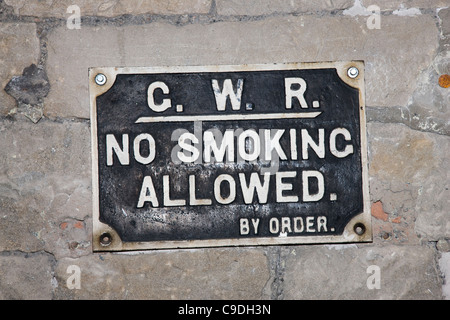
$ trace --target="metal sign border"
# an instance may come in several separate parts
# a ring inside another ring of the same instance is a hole
[[[372,232],[370,206],[368,168],[365,104],[364,75],[364,61],[354,61],[316,62],[284,63],[240,65],[175,66],[143,67],[97,67],[89,68],[89,83],[91,134],[92,170],[93,220],[93,234],[92,243],[93,251],[124,251],[158,249],[193,248],[214,247],[302,244],[351,243],[372,242]],[[110,89],[113,85],[118,74],[184,73],[209,72],[267,71],[302,69],[322,69],[324,68],[335,68],[341,80],[350,86],[359,90],[361,151],[363,200],[363,212],[352,218],[346,226],[342,235],[326,236],[302,236],[251,238],[241,238],[198,240],[166,241],[131,242],[122,242],[115,230],[108,225],[99,221],[99,184],[96,98]],[[106,78],[96,79],[97,74],[103,74]],[[353,67],[357,68],[357,73],[352,73],[355,69],[349,70]]]

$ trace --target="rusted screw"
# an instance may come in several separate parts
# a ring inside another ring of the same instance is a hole
[[[100,237],[100,244],[104,246],[109,246],[111,244],[112,238],[110,234],[108,233],[103,233]]]
[[[387,232],[383,232],[382,237],[385,241],[386,240],[390,238],[390,234]]]
[[[365,224],[360,223],[358,223],[354,225],[354,232],[359,235],[361,236],[362,235],[365,233],[366,229],[364,225]]]

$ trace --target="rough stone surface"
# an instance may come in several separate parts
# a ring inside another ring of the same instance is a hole
[[[378,202],[373,203],[371,209],[371,215],[377,219],[384,220],[382,221],[387,221],[388,219],[388,214],[385,213],[383,209],[383,207],[381,201],[376,201]]]
[[[449,6],[447,0],[381,0],[377,1],[365,0],[355,0],[355,2],[359,1],[363,6],[367,7],[375,4],[380,7],[381,10],[397,10],[403,8],[420,8],[424,9],[433,8],[440,8]]]
[[[347,8],[353,4],[353,0],[323,1],[312,1],[304,0],[282,1],[258,0],[248,0],[244,1],[232,0],[216,0],[217,11],[219,15],[265,15],[275,13],[300,12],[312,12],[324,10],[337,10]]]
[[[39,56],[39,41],[36,34],[36,25],[32,23],[8,23],[0,22],[0,115],[7,114],[16,107],[16,101],[3,90],[13,76],[20,76],[25,68],[33,63],[37,63]]]
[[[54,260],[50,255],[43,253],[30,254],[26,253],[7,253],[0,253],[0,300],[45,300],[52,299],[53,291],[52,282],[53,284],[53,270]]]
[[[72,256],[90,252],[91,206],[91,189],[90,134],[88,125],[84,123],[59,123],[47,122],[42,125],[35,125],[28,121],[16,121],[2,120],[0,124],[0,148],[9,152],[0,153],[0,236],[0,250],[10,251],[15,250],[32,252],[44,249],[58,256],[63,255]],[[78,242],[78,246],[70,247],[71,242]],[[74,226],[74,221],[79,221],[83,225]],[[62,223],[68,222],[66,228]]]
[[[225,249],[198,249],[194,250],[153,252],[142,254],[137,253],[125,254],[96,254],[75,259],[67,258],[59,260],[56,269],[56,277],[58,284],[55,299],[202,299],[261,299],[264,286],[269,278],[267,259],[262,249]],[[76,265],[80,268],[81,274],[80,289],[68,289],[66,283],[71,273],[66,273],[69,265]]]
[[[444,284],[442,288],[442,293],[444,297],[446,300],[450,300],[450,252],[444,252],[439,260],[439,263],[440,269],[443,275],[445,280]]]
[[[80,9],[80,14],[84,16],[104,16],[109,17],[127,14],[144,14],[148,13],[155,14],[175,14],[198,13],[206,13],[210,10],[211,4],[211,0],[152,0],[148,1],[136,0],[105,0],[97,1],[79,0],[75,2],[71,0],[52,0],[48,1],[34,0],[5,0],[5,3],[13,8],[15,14],[27,16],[68,18],[72,13],[72,11],[67,12],[70,5],[77,5]]]
[[[450,239],[440,239],[439,241],[438,239],[436,246],[439,251],[446,252],[450,252]]]
[[[450,73],[450,52],[438,54],[429,68],[425,70],[419,77],[418,84],[413,94],[408,103],[409,121],[412,127],[424,131],[435,132],[441,134],[450,135],[450,93],[448,88],[444,88],[439,85],[439,76]]]
[[[43,114],[43,98],[46,97],[50,89],[48,79],[44,70],[33,64],[26,68],[25,68],[21,76],[14,76],[8,83],[5,88],[5,91],[10,95],[16,99],[19,113],[23,114],[36,124],[41,118]]]
[[[74,117],[89,118],[89,107],[87,73],[88,67],[103,66],[157,66],[172,65],[237,64],[347,60],[366,59],[366,105],[373,106],[406,105],[408,98],[415,89],[417,75],[430,64],[438,44],[435,22],[429,16],[409,17],[385,17],[383,30],[366,30],[365,21],[356,18],[293,16],[272,18],[259,21],[241,22],[224,22],[209,24],[191,24],[184,26],[175,26],[164,23],[156,23],[140,26],[110,27],[83,27],[79,30],[70,30],[64,27],[54,30],[49,37],[48,74],[52,89],[46,101],[45,114],[50,117]],[[67,61],[79,61],[76,65]]]
[[[448,211],[450,196],[448,174],[450,168],[447,160],[449,152],[450,140],[448,136],[439,135],[415,131],[403,126],[390,124],[370,123],[368,127],[369,145],[369,167],[371,200],[374,202],[380,200],[383,204],[384,211],[394,218],[399,218],[398,223],[389,222],[389,228],[394,228],[394,239],[403,242],[417,241],[416,234],[429,241],[435,241],[447,237],[450,233],[450,218]],[[374,230],[374,234],[382,234],[383,229],[378,232]]]
[[[33,64],[26,68],[25,68],[21,76],[15,76],[10,80],[5,88],[5,91],[12,96],[19,102],[29,104],[36,104],[41,103],[43,98],[48,94],[50,88],[47,77],[44,70],[40,69],[35,65]]]
[[[444,38],[448,38],[450,35],[450,8],[448,7],[444,7],[438,11],[438,15],[440,22],[439,20],[442,29],[441,33],[441,37]]]
[[[434,255],[434,249],[421,246],[386,246],[380,247],[372,245],[328,245],[317,247],[301,247],[289,248],[289,252],[284,255],[285,273],[283,278],[284,288],[283,299],[390,299],[442,299],[441,281]],[[380,289],[371,289],[367,286],[367,282],[372,283],[370,276],[374,274],[368,266],[375,266],[379,267],[380,283]]]
[[[449,189],[450,89],[439,85],[439,78],[450,73],[450,8],[447,0],[348,0],[326,1],[212,0],[164,1],[118,0],[86,1],[0,0],[0,183],[0,299],[369,299],[450,299],[450,240]],[[241,64],[349,60],[365,60],[365,82],[370,194],[372,214],[373,244],[237,247],[99,254],[92,252],[92,207],[88,67]],[[73,3],[80,8],[81,29],[68,29],[65,22],[72,13],[66,11]],[[380,29],[369,29],[370,4],[380,7]],[[68,285],[72,267],[79,267],[81,287],[73,290]],[[42,71],[36,80],[26,68],[35,64]],[[370,289],[377,271],[379,269],[380,287]]]
[[[441,51],[435,57],[430,66],[419,74],[415,89],[408,101],[407,106],[391,107],[388,109],[379,107],[369,108],[367,114],[369,121],[375,121],[405,124],[411,128],[416,130],[437,133],[443,135],[450,135],[450,111],[449,107],[450,103],[450,93],[448,89],[439,85],[439,77],[450,73],[450,53],[447,51]]]

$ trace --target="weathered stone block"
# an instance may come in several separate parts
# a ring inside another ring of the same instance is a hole
[[[148,13],[153,14],[170,14],[205,13],[209,12],[211,5],[211,0],[149,0],[145,1],[139,0],[106,0],[98,1],[78,0],[75,2],[71,0],[45,1],[37,0],[5,0],[6,4],[13,7],[15,14],[26,16],[49,17],[66,18],[71,15],[71,11],[67,12],[70,5],[77,5],[80,9],[81,16],[105,16],[109,17],[127,14],[133,14],[135,15]]]
[[[275,13],[308,12],[328,11],[344,9],[353,6],[353,0],[323,1],[312,1],[304,0],[282,1],[258,0],[248,0],[244,1],[232,0],[217,0],[216,3],[217,13],[220,15],[266,15]]]
[[[386,246],[380,247],[372,245],[327,245],[325,246],[303,247],[294,247],[290,249],[290,253],[284,257],[285,264],[284,285],[283,295],[285,299],[425,299],[442,299],[441,286],[442,282],[437,270],[434,249],[423,246]],[[379,275],[379,290],[376,281]]]
[[[439,266],[442,273],[444,277],[444,283],[442,287],[442,292],[443,296],[446,300],[450,300],[450,252],[445,252],[444,254],[443,252],[439,260]]]
[[[366,104],[377,106],[405,105],[414,89],[419,72],[429,66],[438,44],[436,24],[430,16],[408,17],[383,17],[383,30],[366,30],[365,22],[352,17],[332,17],[297,16],[269,18],[257,21],[235,22],[223,22],[208,24],[191,24],[183,26],[176,26],[164,23],[153,23],[145,25],[117,27],[113,26],[97,27],[84,26],[79,30],[70,30],[64,27],[57,28],[49,36],[49,51],[47,69],[51,90],[45,101],[45,114],[50,117],[74,117],[89,118],[88,80],[87,73],[88,67],[105,66],[147,66],[221,64],[237,64],[347,60],[362,59],[366,61]]]
[[[262,290],[269,277],[267,262],[264,252],[260,249],[246,248],[222,248],[220,249],[206,249],[175,251],[155,251],[146,253],[110,254],[96,254],[75,259],[66,258],[59,260],[56,269],[56,275],[58,286],[55,291],[55,299],[203,299],[260,299]],[[67,280],[71,274],[67,269],[71,265],[77,265],[80,269],[80,289],[68,289]]]
[[[399,223],[391,226],[397,230],[397,238],[402,242],[414,240],[414,233],[428,241],[436,241],[442,238],[446,238],[450,233],[450,217],[447,209],[449,205],[450,194],[447,176],[450,168],[447,160],[450,145],[448,136],[434,134],[412,130],[405,126],[392,124],[370,123],[368,127],[369,145],[369,165],[371,202],[381,200],[385,211],[389,214],[392,219],[399,218]]]
[[[52,271],[55,261],[49,254],[43,253],[34,253],[30,254],[18,253],[2,253],[0,256],[0,300],[45,300],[52,299],[53,287],[54,280]]]
[[[71,122],[59,123],[43,121],[36,125],[28,121],[14,121],[2,120],[0,124],[0,149],[7,151],[0,154],[0,213],[0,250],[38,251],[44,249],[57,255],[76,255],[90,252],[90,233],[91,223],[89,219],[92,211],[91,188],[90,135],[88,124]],[[61,228],[63,222],[71,222],[69,228]],[[83,223],[76,228],[71,225],[78,221]],[[79,247],[73,248],[73,241],[80,243]]]
[[[443,37],[448,38],[450,35],[450,8],[446,7],[447,8],[443,8],[437,12],[441,23],[442,35]]]
[[[37,63],[40,54],[39,43],[36,33],[36,25],[32,23],[7,23],[1,22],[0,25],[0,114],[3,115],[7,114],[16,107],[16,101],[3,90],[13,76],[18,76],[22,74],[23,69],[33,63]]]
[[[367,7],[371,5],[375,5],[379,6],[382,11],[387,10],[392,10],[416,8],[423,8],[427,9],[432,8],[440,8],[448,6],[447,0],[386,0],[379,0],[375,1],[369,0],[355,0],[355,4],[358,2],[364,6]]]
[[[5,88],[5,91],[15,99],[17,103],[17,113],[24,115],[36,124],[40,120],[43,114],[43,99],[48,93],[50,86],[45,72],[42,67],[40,68],[33,64],[26,68],[25,68],[21,76],[13,76]]]

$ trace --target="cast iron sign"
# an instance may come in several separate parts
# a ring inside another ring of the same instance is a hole
[[[368,206],[363,63],[359,61],[348,62],[223,66],[137,68],[90,68],[90,79],[94,210],[94,250],[134,250],[154,248],[196,247],[238,245],[265,245],[299,243],[326,243],[371,241],[371,227]]]

